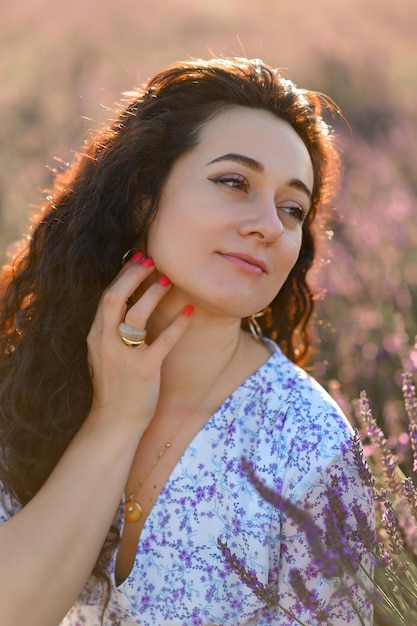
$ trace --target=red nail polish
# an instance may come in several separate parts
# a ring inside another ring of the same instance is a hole
[[[153,267],[154,266],[154,262],[152,258],[150,256],[149,258],[145,258],[141,263],[141,265],[147,268]]]
[[[139,251],[135,253],[130,260],[132,261],[130,262],[136,263],[140,262],[144,257],[145,255],[141,252]]]
[[[182,314],[188,317],[193,313],[194,309],[195,308],[191,305],[187,305],[184,309]]]
[[[157,282],[161,285],[163,286],[167,286],[171,284],[171,282],[169,278],[166,276],[164,275],[160,277]]]

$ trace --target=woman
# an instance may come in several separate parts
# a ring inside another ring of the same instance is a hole
[[[3,505],[0,512],[1,625],[161,624],[278,624],[317,623],[317,616],[303,606],[290,583],[290,569],[297,567],[332,624],[371,623],[371,609],[359,584],[350,581],[350,598],[338,595],[340,579],[322,578],[301,530],[259,495],[241,464],[246,456],[260,480],[312,513],[323,527],[326,486],[337,477],[345,506],[360,505],[371,520],[372,503],[349,453],[350,427],[331,399],[297,364],[305,358],[309,349],[308,326],[313,300],[305,276],[314,259],[313,220],[324,209],[337,175],[338,160],[331,133],[322,119],[319,96],[302,90],[257,60],[215,59],[175,64],[129,98],[111,125],[96,135],[75,164],[59,178],[27,244],[3,274],[1,320],[1,472]],[[269,606],[230,569],[217,543],[224,542],[260,582],[279,595],[279,606]],[[248,324],[276,341],[247,333]]]

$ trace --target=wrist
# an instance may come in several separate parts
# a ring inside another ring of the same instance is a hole
[[[114,437],[119,440],[123,441],[136,447],[143,434],[146,429],[138,422],[119,414],[115,416],[114,411],[109,410],[109,408],[96,406],[92,408],[85,421],[82,430],[86,433],[93,433],[95,436]]]

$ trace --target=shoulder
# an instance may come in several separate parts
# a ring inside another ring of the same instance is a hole
[[[305,371],[293,363],[271,341],[273,352],[271,357],[257,373],[256,381],[258,401],[262,412],[262,424],[259,431],[259,441],[263,449],[262,458],[269,457],[270,461],[276,468],[277,474],[292,481],[304,480],[309,476],[312,480],[326,468],[335,465],[345,466],[347,458],[351,456],[353,429],[343,412],[323,387]]]
[[[345,432],[351,438],[352,428],[343,412],[326,390],[310,375],[304,370],[289,360],[273,342],[267,341],[273,351],[270,358],[259,371],[261,381],[266,396],[271,402],[285,409],[287,416],[287,420],[300,429],[326,429],[335,427]]]

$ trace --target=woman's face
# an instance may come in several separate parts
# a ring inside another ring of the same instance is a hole
[[[156,218],[150,229],[148,251],[154,259],[157,269],[171,279],[173,286],[164,302],[169,302],[174,298],[182,304],[190,303],[211,313],[241,318],[261,310],[274,299],[298,258],[302,236],[302,223],[309,209],[313,180],[313,168],[306,146],[292,127],[286,122],[263,110],[235,107],[219,114],[204,125],[201,131],[198,145],[175,163],[164,185]]]

